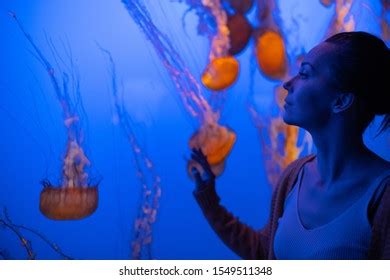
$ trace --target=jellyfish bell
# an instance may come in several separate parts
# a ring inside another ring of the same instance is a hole
[[[79,187],[54,187],[48,183],[44,183],[44,188],[41,192],[40,197],[40,210],[43,215],[50,219],[57,220],[77,220],[85,218],[94,213],[98,205],[98,191],[97,186]]]
[[[219,164],[224,161],[231,151],[236,140],[236,135],[234,131],[226,127],[219,125],[215,123],[203,125],[198,131],[194,133],[190,139],[189,144],[190,149],[201,149],[207,158],[208,161],[211,166]]]
[[[285,76],[287,72],[287,59],[284,41],[282,36],[279,32],[269,29],[264,30],[259,30],[256,35],[256,55],[258,64],[260,69],[264,75],[272,79],[279,80]]]
[[[239,70],[239,63],[234,57],[230,56],[222,57],[213,59],[208,65],[202,75],[201,80],[203,85],[207,88],[211,90],[218,91],[223,90],[227,88],[233,84],[236,80],[238,76]]]
[[[252,7],[254,2],[254,0],[225,0],[235,12],[243,14],[247,13]]]
[[[227,26],[229,30],[229,36],[230,42],[229,55],[235,55],[241,52],[245,48],[248,43],[252,33],[252,27],[251,25],[244,15],[238,13],[228,16]]]
[[[190,180],[195,180],[194,176],[192,172],[192,168],[196,168],[202,177],[204,173],[204,170],[200,164],[195,161],[191,159],[187,163],[187,170],[188,176],[192,179]],[[210,165],[211,170],[213,174],[217,177],[221,175],[223,172],[225,168],[225,161],[222,161],[221,163],[214,165]]]

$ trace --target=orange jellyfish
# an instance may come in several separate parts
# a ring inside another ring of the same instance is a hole
[[[251,37],[252,31],[252,26],[243,14],[238,13],[233,15],[229,15],[228,18],[227,26],[229,30],[229,36],[230,42],[229,55],[235,55],[241,52],[245,48],[249,41]]]
[[[224,168],[224,162],[231,151],[233,147],[236,140],[236,136],[235,132],[228,128],[214,123],[204,124],[197,132],[195,132],[192,136],[189,141],[189,147],[192,149],[201,149],[207,158],[208,161],[215,176],[219,176],[223,172]],[[188,170],[191,170],[192,166],[196,165],[196,163],[190,161],[188,166]],[[199,167],[198,170],[202,170]]]
[[[233,84],[236,80],[238,76],[239,72],[239,63],[235,58],[231,56],[221,57],[213,59],[209,65],[206,68],[202,75],[201,80],[204,86],[212,90],[219,91],[227,88]]]
[[[286,75],[288,68],[288,61],[287,59],[284,41],[282,35],[278,32],[271,30],[263,30],[258,33],[256,43],[256,55],[258,64],[262,72],[268,77],[275,80],[282,79]]]
[[[75,220],[82,219],[92,214],[96,210],[98,203],[98,192],[96,187],[90,187],[82,188],[84,187],[66,188],[57,188],[50,185],[45,186],[40,196],[40,210],[47,218],[55,220]]]
[[[216,23],[216,34],[213,36],[209,56],[209,63],[203,73],[201,79],[204,86],[209,89],[216,91],[224,90],[233,84],[237,78],[239,70],[239,62],[233,57],[229,55],[230,41],[229,34],[230,32],[228,26],[228,17],[219,0],[205,0],[201,2],[205,8],[208,9],[214,18]]]
[[[211,165],[215,165],[220,163],[225,160],[232,148],[235,142],[236,138],[235,132],[228,128],[220,125],[214,124],[206,124],[201,127],[198,131],[193,134],[189,141],[189,145],[191,149],[202,149],[203,153],[207,156],[208,161]]]
[[[256,31],[255,38],[255,53],[260,71],[270,79],[279,80],[283,79],[288,70],[288,62],[284,40],[283,35],[278,24],[273,15],[278,13],[278,8],[274,0],[258,0],[258,13],[259,27]]]
[[[254,2],[253,0],[226,0],[226,2],[228,2],[232,9],[238,13],[244,14],[248,12],[252,7]]]
[[[54,220],[75,220],[82,219],[92,214],[97,209],[98,203],[98,191],[97,186],[88,186],[86,181],[87,175],[84,171],[84,166],[89,164],[89,161],[84,154],[83,150],[78,145],[74,140],[68,144],[68,149],[66,157],[64,161],[63,173],[64,181],[60,188],[52,186],[49,182],[43,180],[43,185],[44,187],[40,195],[40,211],[47,217]]]
[[[54,89],[54,91],[63,111],[64,122],[67,132],[67,148],[63,164],[62,183],[60,187],[56,187],[52,185],[47,181],[43,182],[43,189],[40,195],[40,204],[39,206],[41,213],[50,219],[57,220],[71,220],[82,219],[90,215],[96,210],[98,203],[98,191],[97,186],[87,186],[88,173],[84,170],[90,163],[81,146],[83,139],[83,135],[79,118],[77,114],[77,109],[82,109],[81,98],[79,90],[79,82],[74,75],[70,75],[65,72],[61,73],[62,80],[59,80],[55,71],[51,64],[46,58],[38,47],[33,41],[31,36],[26,32],[14,13],[10,13],[18,25],[24,36],[33,48],[37,57],[45,68],[47,72]],[[74,92],[70,93],[68,88],[75,88]],[[52,53],[57,54],[55,48]],[[72,100],[73,95],[77,101]],[[75,86],[70,87],[69,83]],[[77,104],[79,107],[73,104]]]
[[[196,9],[196,12],[200,19],[198,29],[200,33],[206,33],[211,42],[208,64],[202,74],[201,79],[202,84],[207,88],[214,91],[221,91],[226,89],[234,83],[238,76],[239,62],[232,56],[242,51],[248,43],[252,31],[252,27],[246,18],[238,12],[234,15],[229,15],[222,4],[229,4],[228,2],[223,3],[219,0],[206,0],[200,1],[190,0],[186,0],[187,4],[191,6],[191,9]],[[218,95],[218,101],[224,98],[220,95]]]

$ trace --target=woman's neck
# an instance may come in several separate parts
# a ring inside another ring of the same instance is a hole
[[[373,158],[372,152],[364,145],[362,136],[350,130],[333,130],[327,129],[326,132],[322,132],[312,133],[313,140],[317,148],[317,168],[322,185],[333,185],[334,182],[349,179],[353,176],[357,176],[360,174],[356,174],[356,170],[361,170],[369,159]]]

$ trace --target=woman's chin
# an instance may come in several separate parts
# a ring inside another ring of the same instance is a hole
[[[300,122],[298,122],[292,118],[285,114],[283,114],[282,118],[285,124],[299,127],[303,128],[302,127]]]
[[[282,117],[284,122],[289,125],[293,125],[292,121],[289,115],[286,111],[284,111]]]

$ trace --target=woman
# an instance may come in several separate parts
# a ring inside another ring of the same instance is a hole
[[[272,198],[270,219],[264,229],[257,231],[242,223],[219,204],[220,200],[215,190],[215,178],[205,157],[200,150],[193,150],[192,158],[200,164],[205,171],[202,175],[194,168],[192,172],[196,179],[196,187],[194,195],[210,224],[226,245],[243,258],[248,259],[390,259],[390,164],[369,150],[363,143],[363,132],[376,115],[385,115],[379,132],[386,130],[390,125],[390,93],[387,82],[390,77],[390,53],[383,41],[373,35],[363,32],[347,32],[334,35],[311,50],[306,56],[297,75],[283,85],[288,92],[285,100],[283,120],[288,124],[298,126],[308,131],[312,136],[318,152],[314,155],[299,159],[288,166],[281,176]]]

